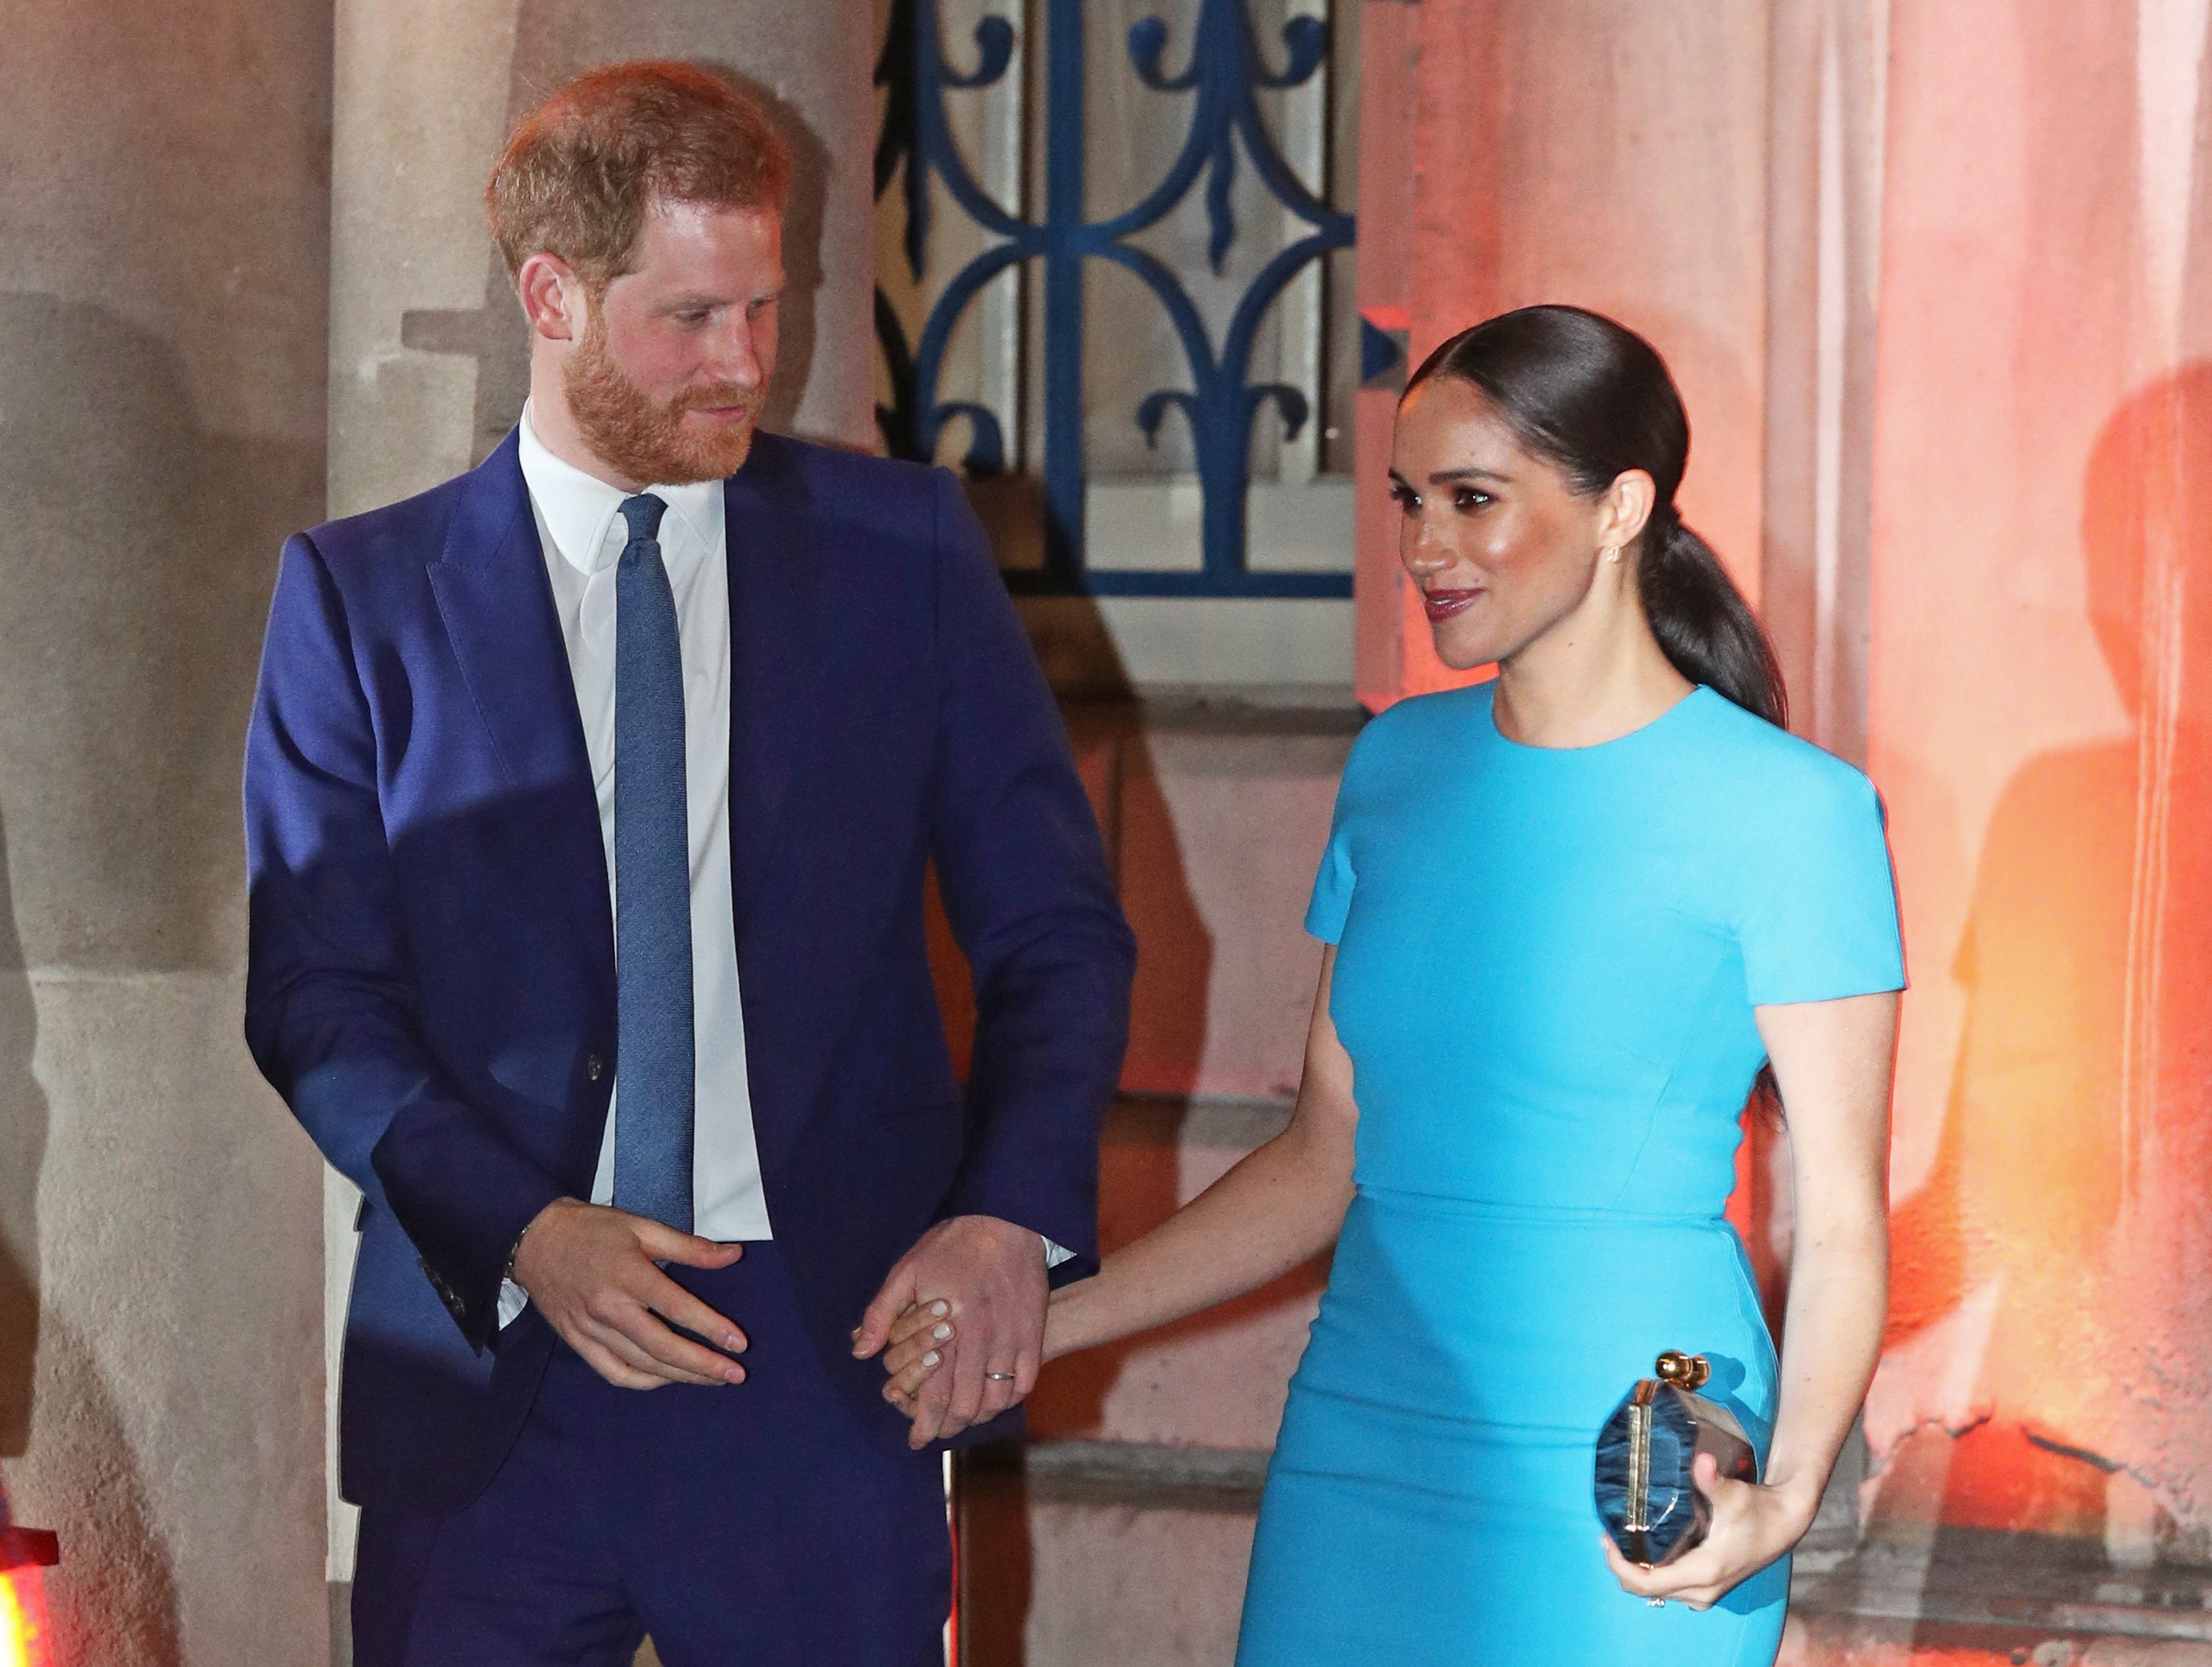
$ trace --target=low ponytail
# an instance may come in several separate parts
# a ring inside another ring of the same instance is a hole
[[[1686,679],[1706,686],[1778,727],[1787,727],[1787,694],[1777,656],[1756,617],[1710,545],[1682,522],[1671,503],[1655,511],[1644,533],[1638,576],[1640,599],[1654,636],[1669,661]]]
[[[1638,595],[1658,644],[1677,671],[1779,727],[1786,725],[1786,697],[1778,662],[1757,619],[1711,547],[1680,522],[1674,499],[1686,463],[1690,436],[1686,414],[1662,356],[1636,332],[1585,308],[1538,305],[1504,313],[1459,333],[1439,346],[1409,380],[1407,392],[1436,374],[1455,377],[1482,391],[1530,451],[1560,467],[1578,492],[1595,496],[1632,469],[1650,476],[1656,504],[1640,541]]]

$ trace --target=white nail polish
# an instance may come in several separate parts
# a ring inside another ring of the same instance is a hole
[[[947,1324],[940,1323],[933,1329],[933,1337],[940,1342],[949,1339],[951,1335],[951,1328]]]
[[[922,1365],[928,1367],[935,1367],[939,1362],[940,1357],[937,1352],[932,1351],[923,1356],[921,1361]]]

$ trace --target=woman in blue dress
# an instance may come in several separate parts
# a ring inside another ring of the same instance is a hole
[[[1306,922],[1326,949],[1297,1108],[1287,1129],[1176,1216],[1054,1299],[1046,1347],[1056,1355],[1151,1327],[1254,1289],[1335,1243],[1329,1284],[1290,1394],[1260,1513],[1237,1659],[1241,1667],[1307,1667],[1320,1662],[1596,1667],[1648,1660],[1743,1667],[1775,1659],[1787,1597],[1789,1550],[1808,1528],[1874,1368],[1885,1311],[1887,1122],[1902,956],[1879,801],[1862,774],[1788,733],[1772,653],[1717,560],[1675,513],[1688,424],[1664,362],[1639,336],[1589,312],[1548,306],[1504,314],[1446,342],[1413,377],[1400,409],[1392,472],[1405,562],[1447,665],[1499,667],[1493,682],[1398,703],[1366,727],[1350,758]],[[1631,1567],[1601,1533],[1591,1500],[1594,1437],[1617,1401],[1670,1348],[1699,1353],[1764,1459],[1757,1486],[1698,1475],[1715,1511],[1707,1542],[1665,1568]],[[1747,1093],[1770,1066],[1784,1109],[1795,1185],[1795,1250],[1781,1360],[1770,1342],[1742,1245],[1723,1217]],[[897,1399],[936,1362],[918,1319],[890,1357]]]

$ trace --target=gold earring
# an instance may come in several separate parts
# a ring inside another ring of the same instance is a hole
[[[1606,561],[1617,563],[1620,560],[1622,552],[1620,547],[1606,547],[1601,552]]]

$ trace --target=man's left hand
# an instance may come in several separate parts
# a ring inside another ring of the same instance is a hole
[[[909,1445],[917,1449],[994,1417],[1031,1393],[1038,1374],[1048,1291],[1043,1244],[1036,1232],[997,1218],[969,1214],[933,1226],[891,1270],[854,1335],[854,1354],[870,1359],[883,1349],[899,1316],[915,1305],[943,1301],[957,1334],[948,1370],[934,1373],[914,1397]]]

